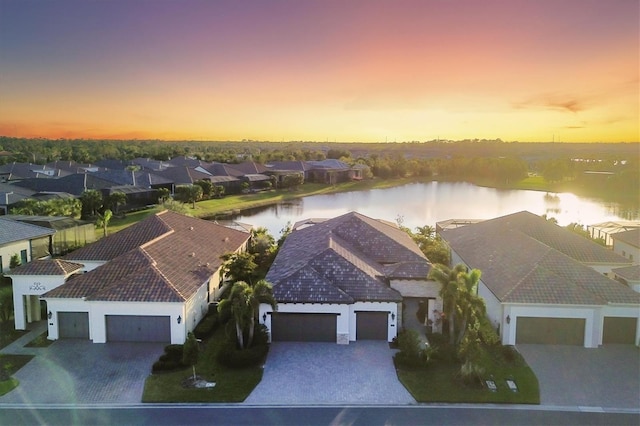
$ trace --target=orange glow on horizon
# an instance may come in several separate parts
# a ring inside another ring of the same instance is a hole
[[[455,2],[402,0],[392,8],[384,2],[274,2],[244,6],[231,2],[194,1],[187,10],[180,2],[146,3],[119,1],[78,6],[65,0],[54,0],[28,8],[18,2],[5,5],[0,23],[0,135],[20,137],[114,139],[324,141],[365,142],[488,139],[529,142],[635,142],[640,140],[639,78],[640,26],[637,20],[640,5],[634,2],[588,3],[577,0],[531,2],[523,0],[509,2],[489,1],[482,5],[470,0]]]

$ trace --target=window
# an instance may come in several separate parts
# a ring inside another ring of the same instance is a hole
[[[633,260],[633,255],[631,254],[630,253],[629,258],[632,262],[634,259]]]
[[[21,258],[21,264],[24,264],[28,263],[27,252],[27,251],[25,248],[23,251],[22,249],[20,254]]]
[[[0,256],[0,273],[3,273],[3,263],[2,256]]]

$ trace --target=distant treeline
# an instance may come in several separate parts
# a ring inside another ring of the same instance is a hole
[[[58,160],[82,163],[95,163],[103,159],[130,160],[137,157],[167,160],[179,156],[191,156],[208,162],[239,163],[247,160],[263,164],[273,161],[340,159],[350,164],[368,164],[372,176],[383,178],[407,177],[424,178],[435,176],[439,179],[458,180],[507,187],[531,174],[542,176],[549,183],[572,181],[591,190],[629,194],[638,197],[640,143],[523,143],[485,140],[445,141],[390,143],[366,143],[314,142],[299,141],[285,142],[246,141],[208,142],[193,141],[171,142],[156,140],[56,140],[0,137],[0,164],[11,162],[28,162],[42,164]]]

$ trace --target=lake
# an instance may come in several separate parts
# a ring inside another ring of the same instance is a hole
[[[587,226],[606,221],[637,220],[640,216],[637,206],[627,207],[616,203],[582,197],[569,193],[549,193],[525,190],[501,190],[477,186],[469,183],[431,182],[410,184],[398,187],[313,196],[271,206],[247,210],[231,217],[235,220],[266,228],[276,239],[286,224],[309,218],[331,218],[354,210],[369,217],[396,222],[400,216],[404,225],[412,229],[426,225],[435,226],[436,222],[451,219],[488,219],[526,210],[539,215],[545,214],[556,219],[561,227],[574,222]]]

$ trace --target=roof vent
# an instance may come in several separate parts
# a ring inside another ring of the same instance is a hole
[[[226,237],[222,240],[225,242],[229,242],[229,237]]]
[[[194,230],[194,228],[195,227],[191,226],[189,228],[190,231]]]
[[[190,255],[190,257],[195,257],[195,252],[192,252]]]

